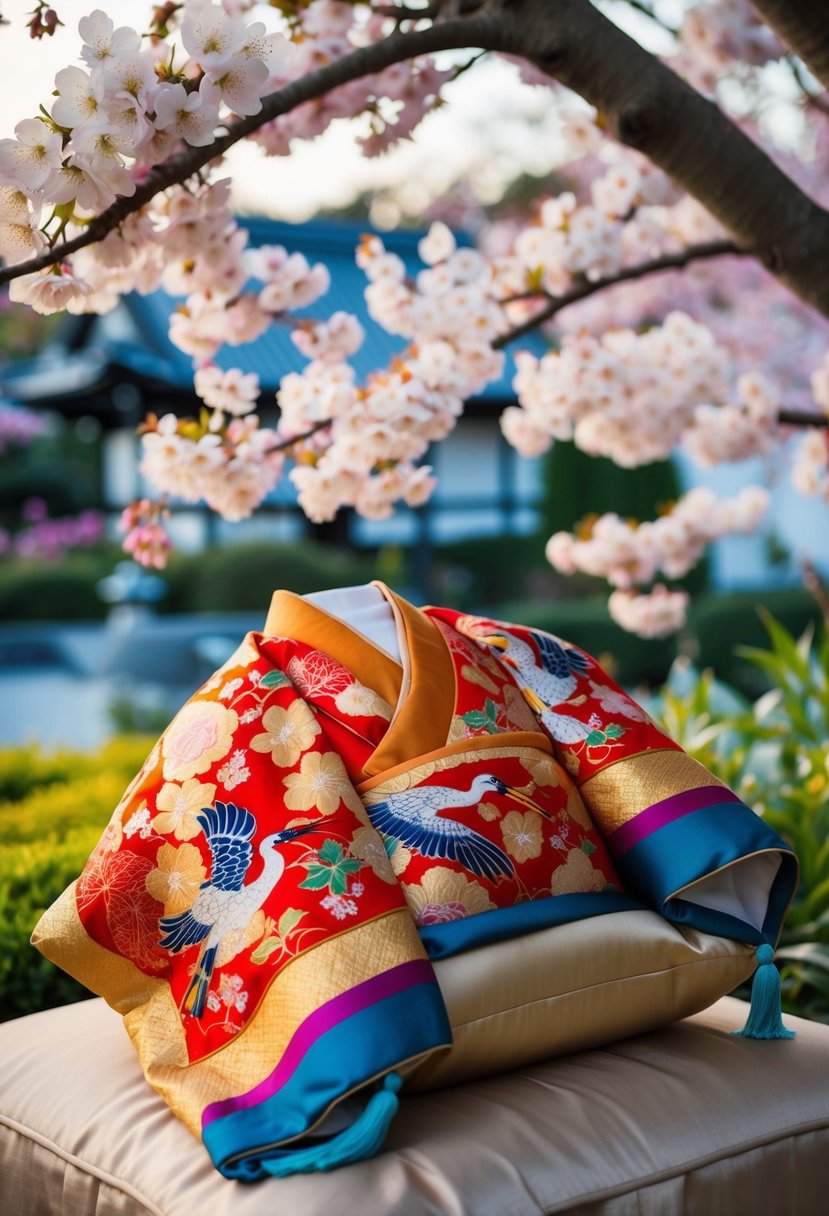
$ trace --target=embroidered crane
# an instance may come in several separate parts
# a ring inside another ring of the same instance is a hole
[[[519,687],[527,703],[556,741],[563,743],[574,743],[584,740],[591,732],[591,726],[569,715],[557,712],[553,707],[566,702],[577,688],[577,675],[586,673],[588,661],[580,652],[566,647],[547,635],[534,632],[530,633],[541,655],[541,666],[531,646],[505,630],[479,639],[502,652],[502,660],[514,669]]]
[[[466,791],[443,786],[425,785],[387,794],[372,804],[370,794],[364,799],[371,822],[380,832],[416,849],[425,857],[446,859],[458,862],[474,874],[492,881],[514,874],[514,864],[501,848],[473,829],[455,820],[441,816],[441,811],[475,805],[488,795],[495,793],[505,796],[549,818],[548,814],[520,790],[508,786],[493,774],[478,774]]]
[[[226,935],[245,931],[250,921],[279,882],[286,866],[278,847],[318,829],[312,824],[298,826],[270,834],[261,841],[258,850],[264,861],[263,870],[253,882],[244,884],[253,853],[251,842],[256,826],[254,816],[247,810],[232,803],[216,802],[215,806],[204,808],[197,819],[203,830],[211,853],[212,863],[210,879],[203,883],[191,907],[178,914],[160,918],[159,925],[163,935],[159,944],[174,954],[201,942],[201,949],[196,969],[181,1005],[197,1018],[203,1015],[218,948]]]

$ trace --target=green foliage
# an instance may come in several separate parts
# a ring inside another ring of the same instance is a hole
[[[119,551],[116,546],[102,545],[88,552],[73,554],[50,563],[37,559],[5,559],[0,567],[0,620],[55,620],[68,621],[97,619],[105,616],[107,608],[97,594],[97,582],[112,571]]]
[[[782,965],[783,995],[790,1010],[829,1022],[829,731],[829,637],[824,634],[817,642],[811,625],[798,639],[768,612],[762,614],[769,641],[765,647],[741,647],[740,657],[764,675],[768,690],[754,702],[715,679],[710,671],[700,675],[686,664],[675,667],[665,689],[650,708],[660,714],[672,736],[751,804],[767,823],[791,844],[800,859],[801,881],[786,922],[777,957]]]
[[[761,607],[798,637],[810,623],[817,627],[820,621],[820,611],[814,598],[802,587],[789,588],[703,597],[692,604],[690,615],[690,630],[696,641],[692,656],[698,668],[711,668],[719,678],[740,689],[748,695],[759,695],[767,686],[767,677],[761,665],[750,662],[740,648],[746,646],[763,647],[767,634],[760,614]]]
[[[32,747],[7,749],[0,752],[0,1020],[80,999],[89,993],[45,959],[29,943],[31,932],[45,909],[78,876],[124,790],[149,750],[150,740],[136,737],[115,739],[94,755],[61,752],[45,756]]]
[[[375,575],[372,562],[311,541],[298,545],[252,542],[207,551],[197,555],[177,555],[162,576],[168,586],[168,595],[160,606],[163,611],[200,612],[254,610],[264,614],[275,589],[281,588],[304,594],[312,591],[370,581]]]

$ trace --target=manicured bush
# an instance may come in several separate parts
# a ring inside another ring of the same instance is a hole
[[[43,958],[29,943],[31,932],[42,913],[80,872],[124,790],[146,756],[153,740],[138,737],[113,740],[94,755],[63,752],[46,757],[30,747],[0,751],[0,1021],[85,997],[89,992]]]
[[[799,636],[810,623],[817,627],[820,622],[820,611],[814,597],[802,587],[703,596],[692,604],[689,620],[689,633],[693,640],[688,651],[699,670],[710,668],[722,680],[744,690],[749,695],[758,695],[768,684],[763,671],[741,654],[740,648],[745,646],[762,647],[767,642],[767,631],[760,613],[768,612],[792,634]]]
[[[96,585],[108,570],[95,561],[78,557],[50,564],[32,560],[10,562],[0,572],[0,620],[90,620],[104,617],[107,609],[97,594]]]
[[[374,562],[309,541],[301,545],[285,545],[257,542],[210,550],[186,560],[187,564],[177,570],[171,565],[170,580],[179,590],[171,597],[179,611],[192,612],[266,610],[274,589],[283,588],[302,594],[316,590],[370,581],[374,576]]]

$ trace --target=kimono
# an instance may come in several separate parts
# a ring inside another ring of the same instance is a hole
[[[451,1046],[452,1032],[435,972],[436,961],[557,926],[632,909],[652,909],[669,921],[750,945],[765,972],[798,876],[793,852],[739,798],[685,753],[582,650],[547,634],[442,608],[417,609],[382,584],[375,584],[394,616],[400,660],[327,611],[291,593],[277,592],[263,634],[248,634],[232,657],[178,713],[129,787],[80,877],[44,916],[32,937],[37,948],[121,1011],[149,1081],[200,1139],[223,1175],[244,1180],[333,1167],[369,1156],[382,1146],[404,1076]]]

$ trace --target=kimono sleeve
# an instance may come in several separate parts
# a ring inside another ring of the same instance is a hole
[[[609,676],[592,657],[550,635],[528,630],[526,634],[543,666],[557,670],[565,696],[549,710],[538,713],[558,757],[574,779],[592,819],[602,833],[625,886],[671,920],[716,935],[757,944],[775,944],[797,883],[798,865],[791,848],[731,790],[674,742]]]
[[[299,695],[284,671],[278,643],[251,634],[227,663],[184,706],[161,737],[115,811],[81,876],[41,918],[32,940],[43,954],[104,998],[122,1014],[148,1079],[205,1146],[222,1174],[244,1179],[332,1167],[376,1152],[396,1105],[397,1069],[452,1042],[438,984],[387,856],[318,713]]]

